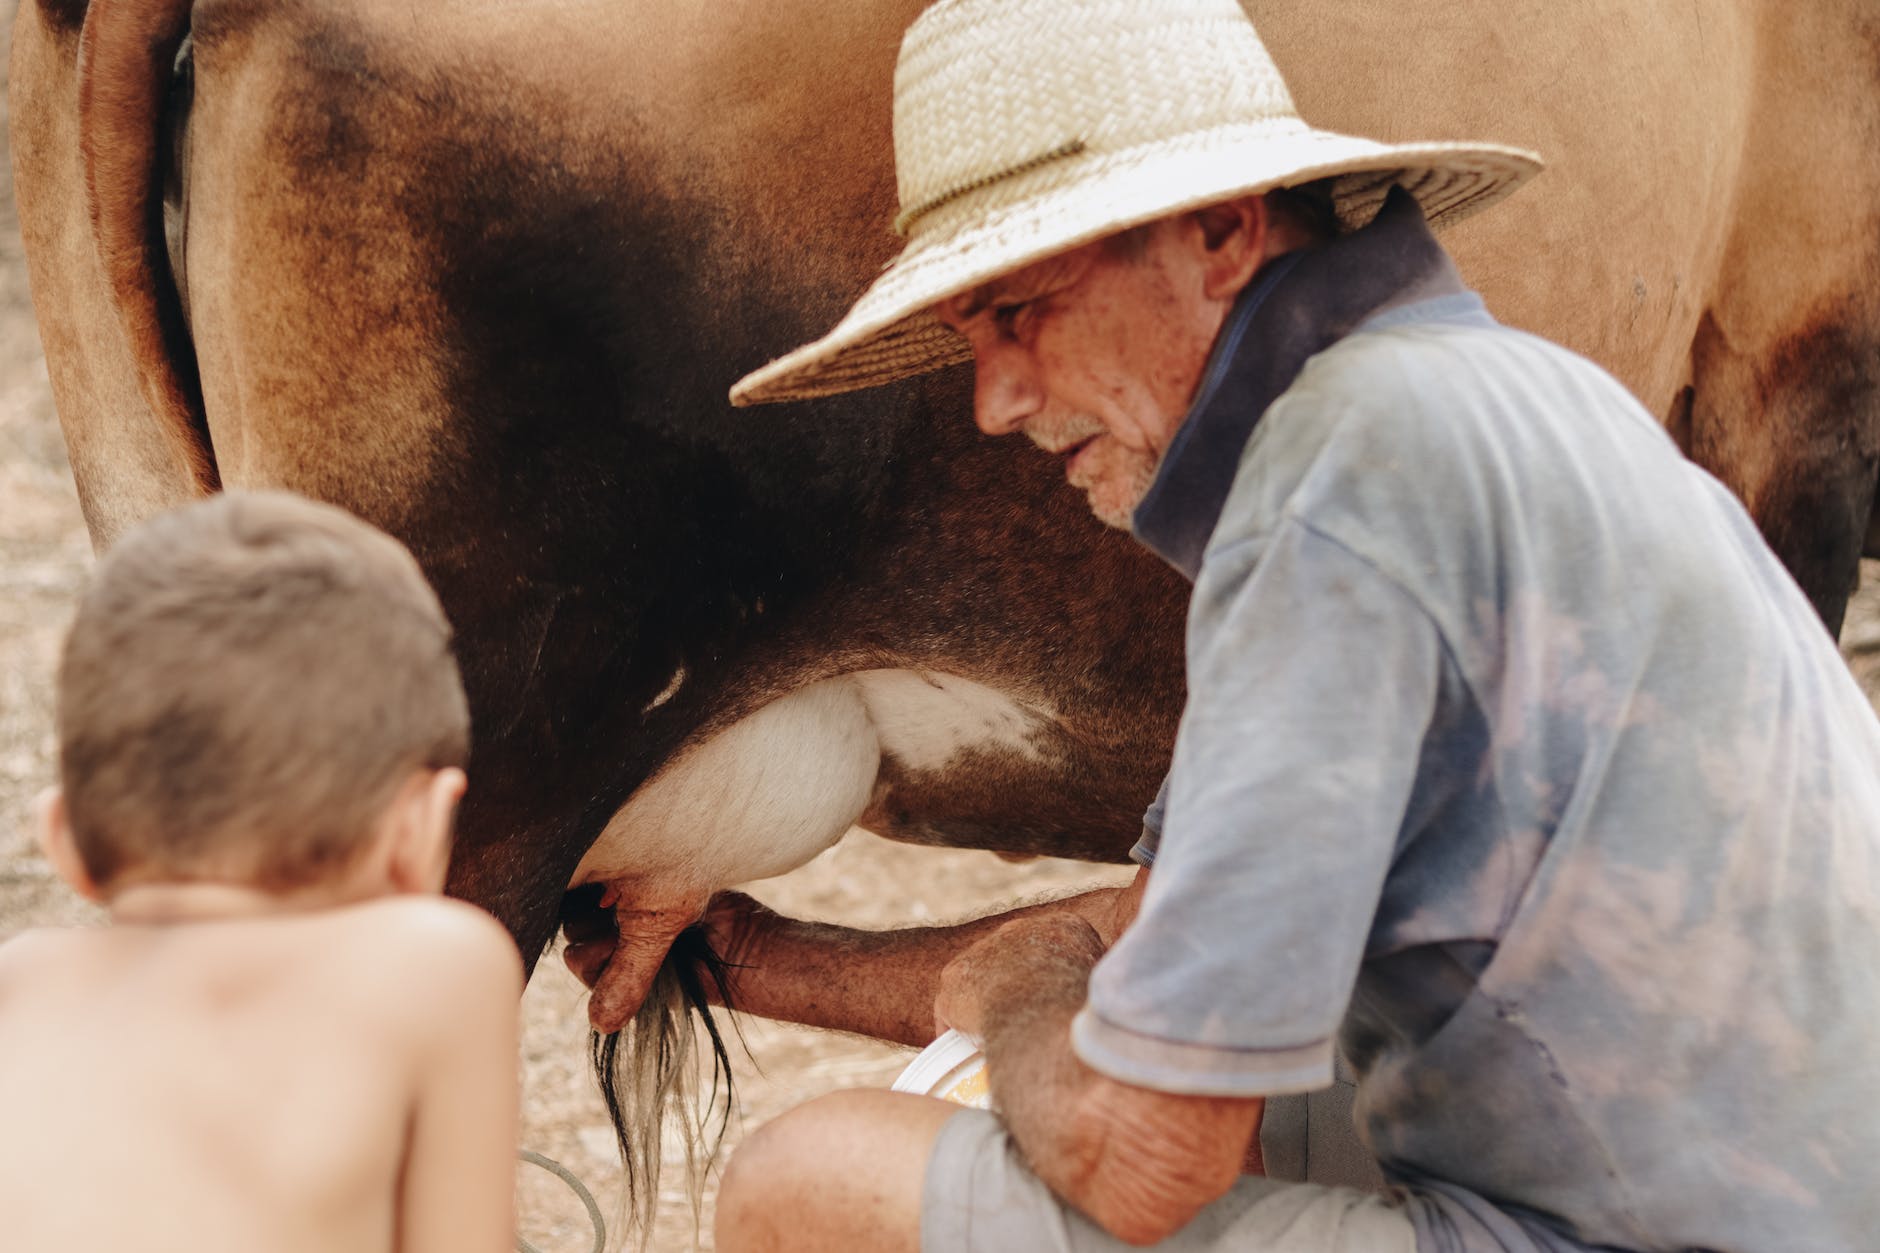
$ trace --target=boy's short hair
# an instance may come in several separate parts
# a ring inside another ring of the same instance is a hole
[[[91,875],[103,886],[118,878],[233,881],[281,891],[344,873],[368,844],[379,816],[412,770],[463,765],[468,753],[469,717],[443,610],[410,554],[396,540],[339,509],[281,492],[227,493],[159,515],[124,535],[100,561],[66,641],[58,676],[60,775],[75,843]]]

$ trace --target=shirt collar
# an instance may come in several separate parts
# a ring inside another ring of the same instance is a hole
[[[1321,246],[1288,253],[1267,264],[1241,294],[1218,335],[1189,410],[1161,462],[1152,485],[1133,514],[1132,529],[1139,540],[1192,580],[1232,487],[1243,449],[1261,415],[1294,381],[1309,359],[1357,329],[1417,322],[1471,320],[1492,324],[1480,300],[1464,286],[1457,270],[1429,230],[1413,197],[1395,188],[1372,224]]]

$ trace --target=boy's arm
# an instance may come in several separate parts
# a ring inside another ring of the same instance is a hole
[[[409,991],[427,1025],[415,1062],[416,1090],[399,1193],[397,1250],[401,1253],[510,1253],[515,1241],[515,1170],[519,1117],[518,1064],[520,1025],[521,966],[514,943],[494,920],[465,906],[449,905],[451,916],[425,920],[430,960],[423,983]]]

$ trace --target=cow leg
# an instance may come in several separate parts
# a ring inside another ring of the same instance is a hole
[[[102,549],[122,531],[156,512],[199,497],[214,485],[196,416],[177,413],[162,421],[147,402],[143,382],[152,370],[172,365],[153,358],[154,343],[132,344],[120,324],[118,304],[104,270],[88,212],[84,150],[88,146],[149,152],[157,142],[156,122],[118,114],[91,115],[92,130],[80,129],[80,37],[88,6],[80,0],[23,0],[13,21],[8,90],[16,200],[38,324],[53,394],[87,525],[95,546]],[[162,328],[174,348],[185,341],[179,318],[168,318]],[[154,186],[117,186],[128,198],[154,191]],[[173,302],[158,291],[158,313],[173,313]],[[161,85],[153,79],[131,85],[156,93]],[[152,290],[165,288],[164,276],[151,274]],[[186,375],[193,367],[179,358],[173,367]],[[141,50],[110,48],[134,58]]]
[[[1771,6],[1758,10],[1756,108],[1747,123],[1731,231],[1693,347],[1692,393],[1683,434],[1687,452],[1736,491],[1831,631],[1838,631],[1870,525],[1880,456],[1880,211],[1880,168],[1872,160],[1873,135],[1880,126],[1880,33],[1864,0],[1828,0],[1812,6]]]
[[[1733,339],[1723,319],[1707,315],[1694,346],[1694,381],[1687,420],[1675,416],[1671,428],[1686,440],[1686,451],[1741,497],[1773,549],[1796,579],[1831,632],[1838,633],[1864,548],[1871,550],[1877,475],[1880,471],[1880,301],[1846,299],[1816,310],[1770,341],[1746,344]]]

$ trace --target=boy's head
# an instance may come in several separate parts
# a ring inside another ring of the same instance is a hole
[[[99,563],[67,639],[57,678],[61,799],[51,825],[64,830],[88,880],[103,894],[140,882],[213,881],[287,892],[343,878],[375,847],[398,806],[442,806],[445,832],[468,750],[468,714],[443,611],[412,557],[397,541],[339,509],[282,493],[230,493],[159,515],[123,536]]]

